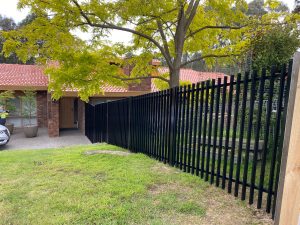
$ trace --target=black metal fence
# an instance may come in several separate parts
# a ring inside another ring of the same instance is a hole
[[[274,67],[269,71],[264,70],[259,74],[255,72],[242,75],[232,76],[186,86],[182,86],[158,92],[101,104],[94,106],[86,104],[86,134],[92,142],[105,142],[125,148],[135,152],[140,152],[200,177],[219,187],[223,188],[244,200],[248,197],[250,204],[257,203],[257,208],[266,207],[266,211],[274,214],[279,173],[285,121],[292,66],[292,61],[288,67],[284,66],[279,70]]]

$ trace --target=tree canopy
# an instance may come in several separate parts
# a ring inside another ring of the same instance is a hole
[[[246,68],[250,68],[256,70],[260,70],[263,68],[269,69],[272,65],[278,66],[288,62],[296,51],[300,46],[300,31],[294,24],[286,23],[282,23],[272,27],[266,27],[262,26],[256,29],[253,33],[249,43],[248,42],[247,49],[248,49],[245,54],[245,58],[249,65],[246,65]],[[258,15],[260,16],[268,14],[268,9],[265,9],[264,0],[254,0],[248,4],[248,9],[247,14],[252,15]],[[289,12],[288,7],[282,2],[278,2],[278,5],[274,9],[275,12]],[[293,12],[294,14],[297,12]]]
[[[19,8],[29,7],[36,17],[32,22],[19,29],[7,32],[2,32],[6,39],[4,50],[6,56],[14,52],[24,61],[31,57],[38,57],[39,62],[45,63],[50,60],[57,60],[60,65],[51,66],[47,71],[51,76],[50,88],[54,91],[54,97],[59,98],[65,88],[78,90],[80,96],[84,99],[100,91],[104,84],[110,84],[125,85],[127,80],[139,80],[149,76],[153,70],[149,62],[154,58],[163,57],[171,73],[151,77],[167,83],[171,87],[179,85],[179,72],[181,68],[191,63],[205,59],[207,64],[213,63],[215,58],[220,58],[227,61],[240,56],[246,49],[255,32],[262,27],[267,30],[277,25],[288,24],[296,29],[296,25],[299,15],[291,14],[287,11],[277,10],[280,5],[276,0],[267,0],[263,6],[266,13],[258,15],[248,14],[248,6],[245,0],[166,0],[162,1],[152,0],[117,0],[113,1],[97,0],[80,1],[76,0],[19,0]],[[132,33],[132,42],[126,45],[118,43],[113,44],[102,40],[114,30]],[[86,42],[79,39],[75,34],[77,30],[92,33],[92,40]],[[134,66],[130,79],[124,74],[120,68],[129,64]],[[183,60],[184,54],[194,54],[198,53],[199,57],[193,57],[189,60]],[[132,57],[126,60],[121,59],[129,52],[134,52]]]
[[[8,18],[4,16],[0,15],[0,29],[6,31],[12,30],[16,28],[16,24],[15,22],[12,18]]]
[[[259,70],[263,68],[267,68],[268,69],[272,66],[279,66],[283,64],[288,62],[300,46],[300,34],[299,30],[295,30],[289,26],[276,26],[269,30],[262,29],[256,32],[256,33],[251,40],[249,45],[249,49],[248,53],[251,60],[251,64],[252,69]]]
[[[5,57],[3,53],[1,53],[3,48],[3,43],[5,42],[5,38],[1,35],[1,31],[9,31],[18,29],[23,27],[24,26],[25,26],[33,21],[35,17],[33,14],[29,14],[26,18],[19,23],[18,24],[11,18],[10,18],[0,15],[0,59],[0,63],[8,63],[13,64],[22,63],[22,62],[17,56],[15,52],[13,52]],[[24,63],[29,64],[33,64],[34,62],[34,57],[30,57],[32,58],[27,58],[29,59],[23,62]]]
[[[270,9],[271,8],[266,7],[264,0],[254,0],[248,3],[248,8],[246,13],[249,15],[252,15],[261,16],[265,14],[267,14]],[[288,7],[282,2],[280,1],[276,3],[276,4],[273,8],[274,11],[279,12],[287,12],[289,11]]]

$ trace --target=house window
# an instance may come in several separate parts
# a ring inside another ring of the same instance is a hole
[[[21,116],[21,101],[19,97],[17,97],[13,99],[10,99],[10,104],[12,109],[10,109],[10,116]]]
[[[36,118],[37,113],[37,109],[35,108],[32,114],[32,118],[30,122],[29,119],[23,115],[23,113],[26,109],[26,107],[23,103],[21,98],[18,96],[13,99],[11,99],[9,103],[11,107],[8,119],[7,120],[8,123],[13,123],[15,127],[22,127],[22,126],[30,124],[30,123],[36,125],[37,123],[37,116]]]

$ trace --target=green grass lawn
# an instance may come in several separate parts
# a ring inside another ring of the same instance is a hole
[[[212,186],[195,176],[185,173],[156,161],[142,154],[132,154],[125,156],[106,154],[88,155],[82,154],[88,150],[124,150],[110,145],[103,144],[99,145],[80,146],[57,149],[10,151],[0,151],[0,224],[120,224],[267,224],[271,223],[267,216],[257,211],[220,189]]]

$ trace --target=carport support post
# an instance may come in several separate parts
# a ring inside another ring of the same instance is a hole
[[[294,57],[294,61],[291,80],[291,84],[290,88],[286,122],[286,127],[284,135],[284,139],[280,172],[277,200],[275,215],[275,225],[295,225],[300,224],[300,78],[299,80],[300,72],[299,68],[300,66],[300,54],[298,51]]]

